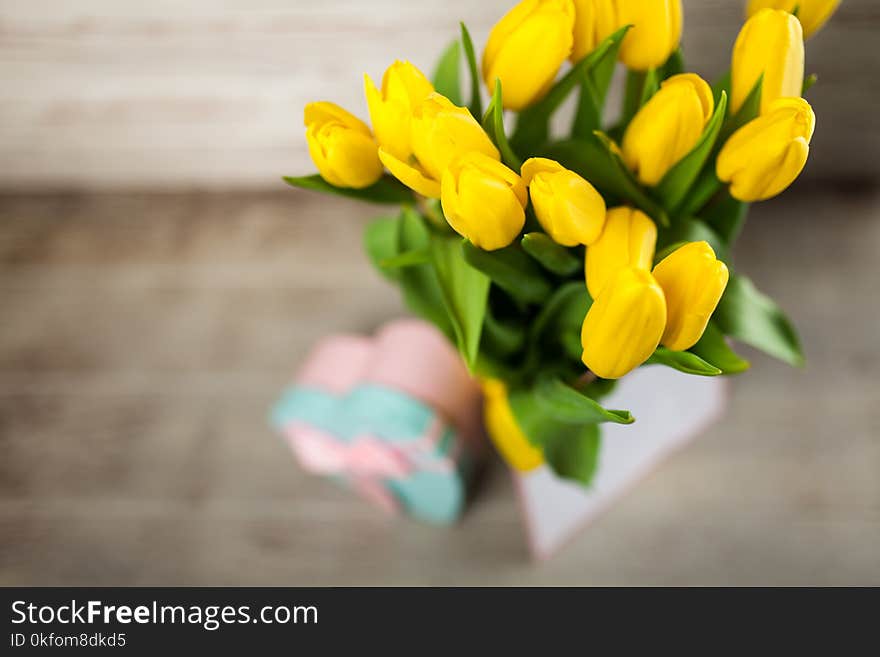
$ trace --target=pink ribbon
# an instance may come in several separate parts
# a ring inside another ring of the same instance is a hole
[[[399,508],[399,503],[384,483],[385,480],[405,478],[414,472],[427,470],[450,473],[455,467],[459,446],[454,444],[450,452],[438,458],[434,450],[446,429],[446,424],[436,417],[421,437],[414,441],[401,445],[391,444],[369,434],[360,435],[350,442],[343,442],[332,435],[301,422],[293,422],[285,428],[285,435],[303,468],[317,474],[343,476],[350,480],[359,493],[388,512],[396,512]]]

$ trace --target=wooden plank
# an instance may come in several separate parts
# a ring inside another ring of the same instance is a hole
[[[458,19],[466,20],[481,45],[491,26],[512,3],[508,0],[429,2],[330,0],[318,4],[277,0],[219,3],[207,1],[140,3],[93,0],[61,4],[50,0],[0,1],[0,189],[101,189],[274,188],[280,175],[311,170],[301,127],[301,108],[312,99],[331,99],[367,117],[361,89],[364,70],[377,77],[394,58],[407,58],[428,71],[446,43],[456,35]],[[880,17],[871,0],[848,0],[828,28],[808,44],[808,70],[818,72],[822,82],[809,94],[820,118],[807,178],[877,178],[880,173],[880,131],[864,108],[878,105],[880,90],[865,79],[866,72],[875,69],[874,40]],[[739,4],[721,0],[686,1],[685,49],[698,72],[715,77],[727,66],[729,50],[741,19]]]
[[[360,249],[360,231],[375,209],[293,190],[275,195],[0,196],[0,585],[19,584],[880,584],[880,422],[876,339],[880,325],[874,257],[880,247],[880,199],[874,194],[819,195],[801,191],[756,208],[737,254],[737,266],[786,307],[802,331],[809,364],[802,372],[757,356],[752,371],[731,381],[731,406],[725,419],[650,476],[552,561],[538,566],[528,563],[512,488],[502,468],[491,470],[459,527],[440,529],[390,520],[334,485],[303,474],[265,422],[268,408],[313,340],[334,331],[367,331],[402,311],[395,292],[370,269]]]

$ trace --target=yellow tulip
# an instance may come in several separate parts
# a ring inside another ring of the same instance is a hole
[[[623,26],[632,25],[621,45],[619,58],[630,70],[643,71],[657,68],[664,64],[670,56],[679,46],[682,32],[682,9],[681,0],[593,0],[592,6],[595,23],[595,36],[596,44]],[[579,41],[586,44],[587,40],[576,33],[575,40],[576,48],[581,47]]]
[[[706,241],[688,243],[674,251],[655,267],[653,273],[655,279],[662,289],[666,299],[667,319],[661,342],[665,347],[675,351],[688,349],[698,342],[719,302],[728,282],[728,269],[724,263],[716,259],[714,251]]]
[[[519,234],[525,222],[524,209],[527,203],[527,192],[520,176],[495,159],[476,151],[471,151],[452,162],[443,175],[441,201],[444,214],[451,227],[478,247],[487,250],[495,250],[509,245]]]
[[[531,443],[522,432],[514,416],[509,403],[505,384],[498,380],[484,380],[482,384],[484,395],[484,421],[488,435],[503,458],[514,470],[527,471],[536,468],[544,462],[542,450]]]
[[[574,64],[590,53],[608,36],[623,25],[617,25],[617,14],[613,0],[574,0],[575,12],[575,21],[573,31],[573,45],[570,59]]]
[[[407,161],[413,153],[410,132],[410,121],[414,108],[434,91],[432,84],[416,67],[408,62],[396,61],[383,73],[381,91],[377,89],[369,75],[365,75],[365,92],[372,124],[378,142],[382,149],[401,161]]]
[[[599,237],[604,226],[606,209],[604,199],[593,186],[579,175],[563,167],[555,161],[543,158],[530,158],[522,166],[523,183],[529,186],[529,193],[539,222],[549,236],[556,242],[564,246],[587,245],[594,243]]]
[[[643,71],[656,68],[664,64],[678,47],[681,39],[683,21],[681,0],[618,0],[623,12],[623,24],[630,24],[634,25],[621,45],[620,59],[630,69]]]
[[[659,344],[666,322],[666,302],[661,288],[649,271],[633,268],[620,269],[594,301],[585,318],[582,329],[583,363],[594,373],[601,378],[614,379],[621,377],[647,360]]]
[[[585,273],[587,286],[591,295],[594,299],[598,298],[606,284],[614,277],[619,270],[629,267],[649,271],[653,260],[657,236],[657,230],[653,221],[640,210],[628,207],[617,207],[608,210],[603,231],[598,240],[587,248],[585,260]]]
[[[731,111],[735,113],[739,110],[763,73],[762,94],[760,112],[764,113],[771,103],[778,98],[801,97],[804,73],[804,48],[802,26],[794,16],[785,11],[770,9],[761,9],[746,21],[737,38],[733,50],[731,72]]]
[[[518,111],[536,102],[549,90],[562,64],[569,56],[572,49],[575,14],[573,0],[523,0],[506,14],[492,29],[483,54],[482,65],[483,78],[490,90],[494,90],[495,80],[500,78],[502,85],[504,107]]]
[[[499,152],[483,129],[466,108],[456,106],[443,95],[434,92],[415,107],[411,119],[411,142],[413,155],[404,161],[385,149],[379,148],[379,156],[382,162],[395,177],[418,193],[431,198],[440,198],[441,192],[440,184],[444,173],[453,160],[466,153],[477,152],[497,161],[501,159]]]
[[[840,0],[749,0],[747,8],[747,16],[751,16],[764,8],[780,9],[793,13],[796,7],[798,10],[797,16],[802,26],[805,38],[809,38],[823,26],[836,10],[840,4]]]
[[[353,188],[362,188],[372,185],[382,176],[383,168],[378,156],[378,147],[367,125],[356,117],[334,103],[326,102],[313,102],[305,106],[304,113],[304,122],[309,153],[321,176],[329,183],[338,187]]]
[[[649,186],[657,185],[667,172],[696,146],[714,110],[714,102],[711,88],[699,75],[688,73],[673,76],[664,81],[658,91],[639,111],[628,126],[623,139],[622,148],[623,158],[628,167],[636,173],[640,182]]]
[[[741,201],[751,202],[768,199],[784,191],[799,175],[806,163],[809,152],[809,144],[815,127],[815,116],[809,104],[803,98],[785,98],[773,102],[765,114],[751,121],[734,133],[723,146],[716,163],[716,172],[720,180],[730,183],[730,194]]]

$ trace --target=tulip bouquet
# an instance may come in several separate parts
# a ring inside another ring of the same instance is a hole
[[[400,288],[410,309],[442,330],[483,385],[487,431],[504,458],[516,469],[527,470],[546,462],[558,476],[589,484],[599,461],[601,423],[633,423],[631,413],[600,405],[619,378],[644,364],[657,364],[699,376],[731,375],[750,367],[732,348],[729,340],[740,341],[796,366],[803,361],[796,333],[778,306],[732,265],[730,253],[751,203],[778,195],[796,179],[806,162],[815,119],[804,94],[816,77],[804,78],[804,38],[823,24],[838,3],[827,0],[750,0],[745,23],[733,47],[731,70],[711,85],[686,68],[680,48],[682,9],[680,0],[523,0],[493,27],[479,65],[466,27],[438,61],[432,80],[408,62],[393,62],[377,85],[366,75],[365,90],[372,128],[332,102],[315,102],[304,108],[308,148],[320,175],[286,179],[291,185],[402,207],[397,214],[376,220],[366,229],[365,248],[378,270]],[[627,70],[622,108],[608,121],[605,100],[618,62]],[[577,94],[576,112],[567,134],[555,135],[549,126],[556,110],[571,94]],[[487,84],[489,102],[485,109],[480,82]]]

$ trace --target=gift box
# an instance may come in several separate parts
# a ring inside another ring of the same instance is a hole
[[[307,471],[332,478],[348,486],[387,512],[405,512],[422,521],[444,524],[457,520],[464,506],[468,484],[483,453],[479,389],[455,351],[435,328],[422,321],[400,320],[386,324],[374,337],[335,335],[318,342],[272,412],[272,422],[288,442],[301,466]]]

